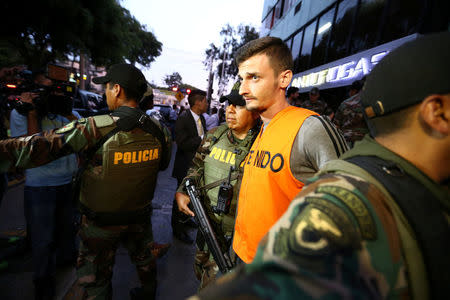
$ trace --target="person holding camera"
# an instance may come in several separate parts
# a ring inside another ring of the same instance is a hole
[[[76,154],[70,154],[43,166],[25,170],[24,205],[27,228],[27,236],[30,240],[34,273],[33,278],[34,282],[36,299],[50,299],[54,296],[55,282],[54,276],[57,262],[61,265],[74,264],[77,256],[77,248],[75,244],[75,225],[76,210],[71,197],[72,191],[72,178],[78,168],[78,163]],[[21,94],[19,98],[22,104],[11,111],[10,121],[11,137],[29,136],[40,132],[62,127],[66,124],[81,117],[77,112],[72,110],[72,98],[52,88],[53,84],[52,80],[46,77],[44,73],[38,72],[33,75],[33,87],[38,87],[38,92],[28,91]]]
[[[236,85],[229,95],[221,97],[220,102],[228,101],[229,104],[226,109],[226,123],[214,128],[207,133],[196,153],[192,161],[192,165],[179,187],[175,196],[179,211],[187,215],[194,216],[193,212],[188,206],[190,199],[186,192],[185,185],[187,179],[193,179],[199,184],[198,188],[204,191],[203,203],[215,230],[215,235],[225,243],[226,250],[230,248],[236,212],[237,200],[242,172],[241,165],[259,131],[260,122],[258,113],[248,111],[245,107],[245,101],[238,92],[240,86]],[[201,282],[199,289],[203,288],[215,279],[218,269],[216,262],[210,258],[209,250],[201,251],[203,247],[199,245],[200,250],[196,254],[195,269],[197,277]]]

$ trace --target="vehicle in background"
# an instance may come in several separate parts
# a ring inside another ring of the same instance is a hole
[[[78,89],[74,98],[74,110],[78,112],[82,117],[87,117],[97,115],[106,114],[110,112],[107,106],[106,101],[101,95],[91,92],[84,90]]]

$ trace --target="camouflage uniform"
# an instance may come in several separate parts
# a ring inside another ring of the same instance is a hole
[[[150,212],[143,212],[141,218],[133,224],[127,223],[105,225],[94,220],[84,214],[79,234],[81,239],[79,255],[77,263],[77,272],[79,283],[86,289],[88,299],[112,299],[111,282],[115,252],[120,242],[127,248],[132,261],[137,267],[138,272],[144,291],[148,295],[154,294],[156,286],[156,258],[167,251],[168,245],[159,245],[153,242],[150,218]],[[82,154],[94,146],[102,137],[115,128],[119,117],[105,115],[81,119],[68,124],[62,128],[36,134],[32,136],[4,140],[0,141],[0,167],[4,170],[9,167],[10,160],[16,168],[31,168],[42,165],[66,155],[78,152]],[[87,193],[83,189],[83,184],[93,183],[93,176],[97,176],[98,181],[102,178],[102,168],[108,168],[108,161],[102,160],[103,146],[97,152],[83,175],[80,198],[82,202],[87,199],[93,203],[105,201],[99,197],[100,191],[95,195]],[[140,129],[136,128],[128,133],[143,139],[147,138],[154,141],[156,138]],[[155,121],[163,131],[170,151],[170,135],[167,129]],[[127,132],[118,132],[103,145],[112,141],[123,138]],[[148,205],[154,195],[146,195]],[[114,215],[119,216],[125,208],[123,208]],[[156,174],[154,180],[149,184],[156,185]],[[170,154],[166,159],[170,159]],[[112,207],[114,203],[110,203]]]
[[[258,125],[248,131],[246,138],[242,140],[236,139],[225,123],[209,131],[203,140],[194,157],[191,166],[177,191],[185,194],[185,183],[188,178],[193,179],[198,183],[201,190],[206,184],[210,184],[222,179],[226,180],[229,172],[230,166],[234,166],[236,170],[232,174],[238,177],[230,182],[233,187],[233,198],[231,202],[229,214],[221,215],[212,212],[212,206],[217,205],[217,197],[219,189],[219,184],[204,191],[203,204],[208,214],[214,228],[216,235],[220,236],[219,241],[222,245],[222,250],[227,252],[231,244],[231,239],[234,228],[234,221],[236,213],[237,204],[237,200],[242,173],[240,166],[251,146],[254,139],[260,130]],[[201,280],[200,288],[204,287],[215,279],[218,269],[217,265],[207,249],[197,251],[194,269],[199,280]],[[228,155],[219,155],[218,150],[213,149],[215,145],[221,145],[221,152],[233,153],[237,157],[226,160]]]
[[[309,100],[305,100],[300,106],[301,107],[310,110],[314,111],[319,114],[322,115],[328,115],[332,113],[332,110],[324,100],[318,99],[313,103],[308,99]]]
[[[289,208],[263,239],[253,262],[218,280],[216,285],[209,287],[190,299],[352,299],[408,299],[415,293],[417,299],[429,299],[427,278],[424,272],[420,272],[421,280],[411,285],[412,268],[408,269],[411,261],[406,262],[406,257],[412,251],[410,247],[404,248],[403,240],[399,237],[400,229],[408,221],[396,218],[395,209],[386,203],[386,195],[379,188],[358,176],[340,172],[336,173],[326,173],[312,179],[291,203]],[[342,158],[362,155],[374,155],[385,160],[393,161],[412,177],[427,187],[428,191],[437,197],[443,206],[443,213],[449,222],[450,197],[448,188],[433,181],[408,162],[380,145],[367,136]],[[419,255],[412,260],[421,260]]]
[[[333,119],[334,124],[341,130],[349,146],[353,146],[355,142],[361,140],[368,131],[367,125],[364,119],[363,114],[362,107],[360,99],[360,95],[359,93],[342,102],[338,108],[335,115]]]

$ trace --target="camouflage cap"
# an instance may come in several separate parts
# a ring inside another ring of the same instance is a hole
[[[450,92],[450,74],[449,70],[450,62],[450,32],[442,32],[422,36],[413,41],[406,43],[394,50],[389,54],[379,63],[374,68],[368,76],[361,94],[361,100],[365,113],[368,118],[372,118],[382,116],[402,109],[421,102],[427,96],[433,94],[445,94]]]

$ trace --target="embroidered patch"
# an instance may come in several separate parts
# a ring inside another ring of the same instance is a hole
[[[282,256],[291,257],[293,253],[297,253],[291,258],[298,257],[300,260],[304,255],[309,256],[316,256],[327,255],[339,249],[354,248],[360,246],[360,236],[354,225],[344,211],[335,204],[323,199],[314,197],[306,197],[305,204],[299,207],[300,211],[296,210],[292,213],[297,214],[293,219],[292,224],[289,229],[281,229],[276,236],[275,247],[274,252]]]
[[[65,125],[65,126],[56,130],[55,133],[59,134],[61,133],[65,133],[70,131],[74,129],[75,127],[75,123],[77,122],[72,122]]]
[[[358,195],[351,191],[345,188],[337,186],[321,186],[316,189],[316,193],[323,193],[332,195],[338,199],[348,207],[354,216],[355,216],[361,231],[361,235],[363,239],[372,240],[376,239],[377,235],[376,226],[374,221],[367,207],[362,199]]]

